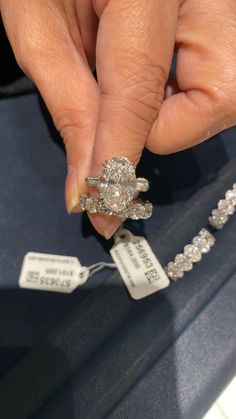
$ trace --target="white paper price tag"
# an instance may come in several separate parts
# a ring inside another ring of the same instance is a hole
[[[131,295],[135,299],[141,299],[162,289],[167,287],[170,282],[164,270],[154,254],[145,238],[135,236],[127,230],[119,230],[115,237],[115,243],[110,252],[113,259],[119,271],[121,276]]]
[[[65,293],[70,293],[77,287],[85,283],[89,276],[89,268],[81,266],[79,260],[75,257],[29,252],[25,255],[19,279],[19,286],[22,288]]]

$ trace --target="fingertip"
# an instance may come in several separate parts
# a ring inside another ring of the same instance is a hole
[[[69,167],[66,179],[65,186],[65,201],[68,214],[69,214],[82,211],[81,210],[79,204],[79,195],[80,197],[79,186],[78,175],[77,170],[71,167]]]
[[[113,236],[120,226],[122,222],[123,221],[119,218],[115,216],[105,216],[101,214],[98,213],[94,214],[90,214],[89,212],[88,216],[90,220],[90,221],[97,232],[101,235],[107,240],[108,240]]]

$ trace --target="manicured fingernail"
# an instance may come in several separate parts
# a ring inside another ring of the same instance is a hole
[[[121,222],[116,220],[108,224],[104,232],[104,235],[105,239],[109,240],[115,233],[118,229],[120,226]]]
[[[78,175],[76,169],[70,167],[68,170],[68,174],[67,175],[65,188],[66,204],[67,211],[70,215],[73,211],[77,210],[78,212],[79,200],[79,196],[78,179]]]
[[[88,216],[93,226],[98,233],[108,240],[109,240],[116,231],[120,226],[123,220],[115,216],[105,216],[100,213],[91,213],[87,212]]]

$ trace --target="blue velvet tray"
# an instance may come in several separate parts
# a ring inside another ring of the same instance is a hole
[[[64,182],[66,167],[64,150],[37,95],[0,101],[1,152],[0,157],[0,365],[0,419],[24,419],[32,417],[37,419],[122,418],[159,418],[164,419],[201,418],[211,404],[236,371],[236,306],[236,218],[232,218],[223,230],[216,234],[217,242],[214,248],[190,274],[167,289],[140,301],[132,301],[118,274],[107,270],[99,273],[71,295],[64,295],[18,289],[18,279],[23,257],[26,252],[33,251],[77,256],[85,266],[102,260],[110,261],[109,250],[113,240],[107,242],[94,233],[85,215],[67,215],[64,204]],[[152,181],[148,198],[155,204],[154,216],[148,222],[128,222],[127,226],[136,234],[144,234],[162,263],[167,263],[206,223],[210,211],[236,179],[236,153],[235,128],[193,149],[170,156],[153,156],[146,151],[138,170]]]

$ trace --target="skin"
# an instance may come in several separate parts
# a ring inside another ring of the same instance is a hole
[[[219,132],[236,124],[236,0],[56,0],[0,0],[0,8],[4,24],[17,61],[23,70],[36,84],[51,114],[56,127],[62,135],[67,150],[68,170],[65,191],[68,212],[79,212],[78,198],[88,191],[84,178],[88,175],[100,174],[104,161],[116,156],[125,156],[135,163],[139,162],[144,146],[155,153],[166,154],[185,149],[201,142]],[[117,218],[91,214],[90,219],[96,230],[108,239],[121,223]],[[169,72],[174,49],[177,54],[176,80],[169,80]],[[91,74],[96,65],[98,84]]]

